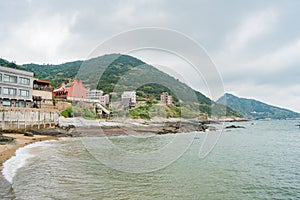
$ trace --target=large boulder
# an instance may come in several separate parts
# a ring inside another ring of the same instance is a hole
[[[34,136],[33,133],[29,132],[25,132],[24,135],[25,136],[29,137],[33,137]]]
[[[0,144],[3,144],[1,145],[9,143],[13,141],[14,141],[15,138],[5,136],[1,134],[0,135]]]
[[[225,129],[229,129],[238,128],[246,128],[244,126],[230,125],[231,126],[226,126]]]

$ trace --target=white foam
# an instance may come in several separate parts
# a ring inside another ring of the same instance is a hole
[[[39,151],[34,151],[35,149],[37,150],[41,150],[44,148],[50,146],[52,141],[42,141],[40,142],[36,142],[28,145],[24,147],[20,148],[16,151],[15,156],[11,157],[10,159],[3,163],[3,168],[2,173],[6,180],[12,184],[13,180],[14,177],[18,169],[19,169],[25,165],[27,160],[35,156],[35,153]]]

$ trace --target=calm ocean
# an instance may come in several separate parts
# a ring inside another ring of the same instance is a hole
[[[5,163],[3,173],[5,177],[0,178],[0,199],[35,199],[39,200],[48,199],[182,199],[287,199],[300,199],[300,130],[296,125],[298,121],[286,120],[279,121],[260,121],[232,123],[236,125],[246,126],[246,129],[236,129],[224,130],[217,144],[211,153],[205,159],[198,159],[199,149],[204,138],[204,133],[197,133],[192,144],[180,158],[165,168],[146,173],[128,173],[113,169],[99,162],[84,146],[81,138],[69,138],[57,141],[48,141],[34,144],[21,149],[17,152],[17,156]],[[145,152],[157,149],[166,144],[174,135],[159,135],[151,137],[114,136],[109,139],[114,145],[132,152]],[[140,165],[144,163],[129,163],[133,166]]]

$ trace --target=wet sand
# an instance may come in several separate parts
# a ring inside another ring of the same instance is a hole
[[[22,135],[24,134],[15,134],[10,133],[6,134],[2,134],[5,136],[12,137],[16,139],[10,143],[2,145],[0,145],[0,171],[1,171],[3,167],[3,163],[10,158],[15,155],[16,150],[21,147],[23,147],[29,144],[40,141],[46,140],[50,140],[57,139],[57,137],[52,136],[36,135],[32,136],[34,137],[26,136]]]

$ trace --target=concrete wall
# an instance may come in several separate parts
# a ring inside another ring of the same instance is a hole
[[[56,104],[56,108],[60,111],[62,111],[69,107],[73,106],[72,105],[70,102],[62,101],[58,101],[54,104]]]
[[[4,107],[0,107],[0,130],[19,130],[38,129],[52,127],[58,125],[59,112],[57,110],[51,109],[40,109],[22,108]]]

